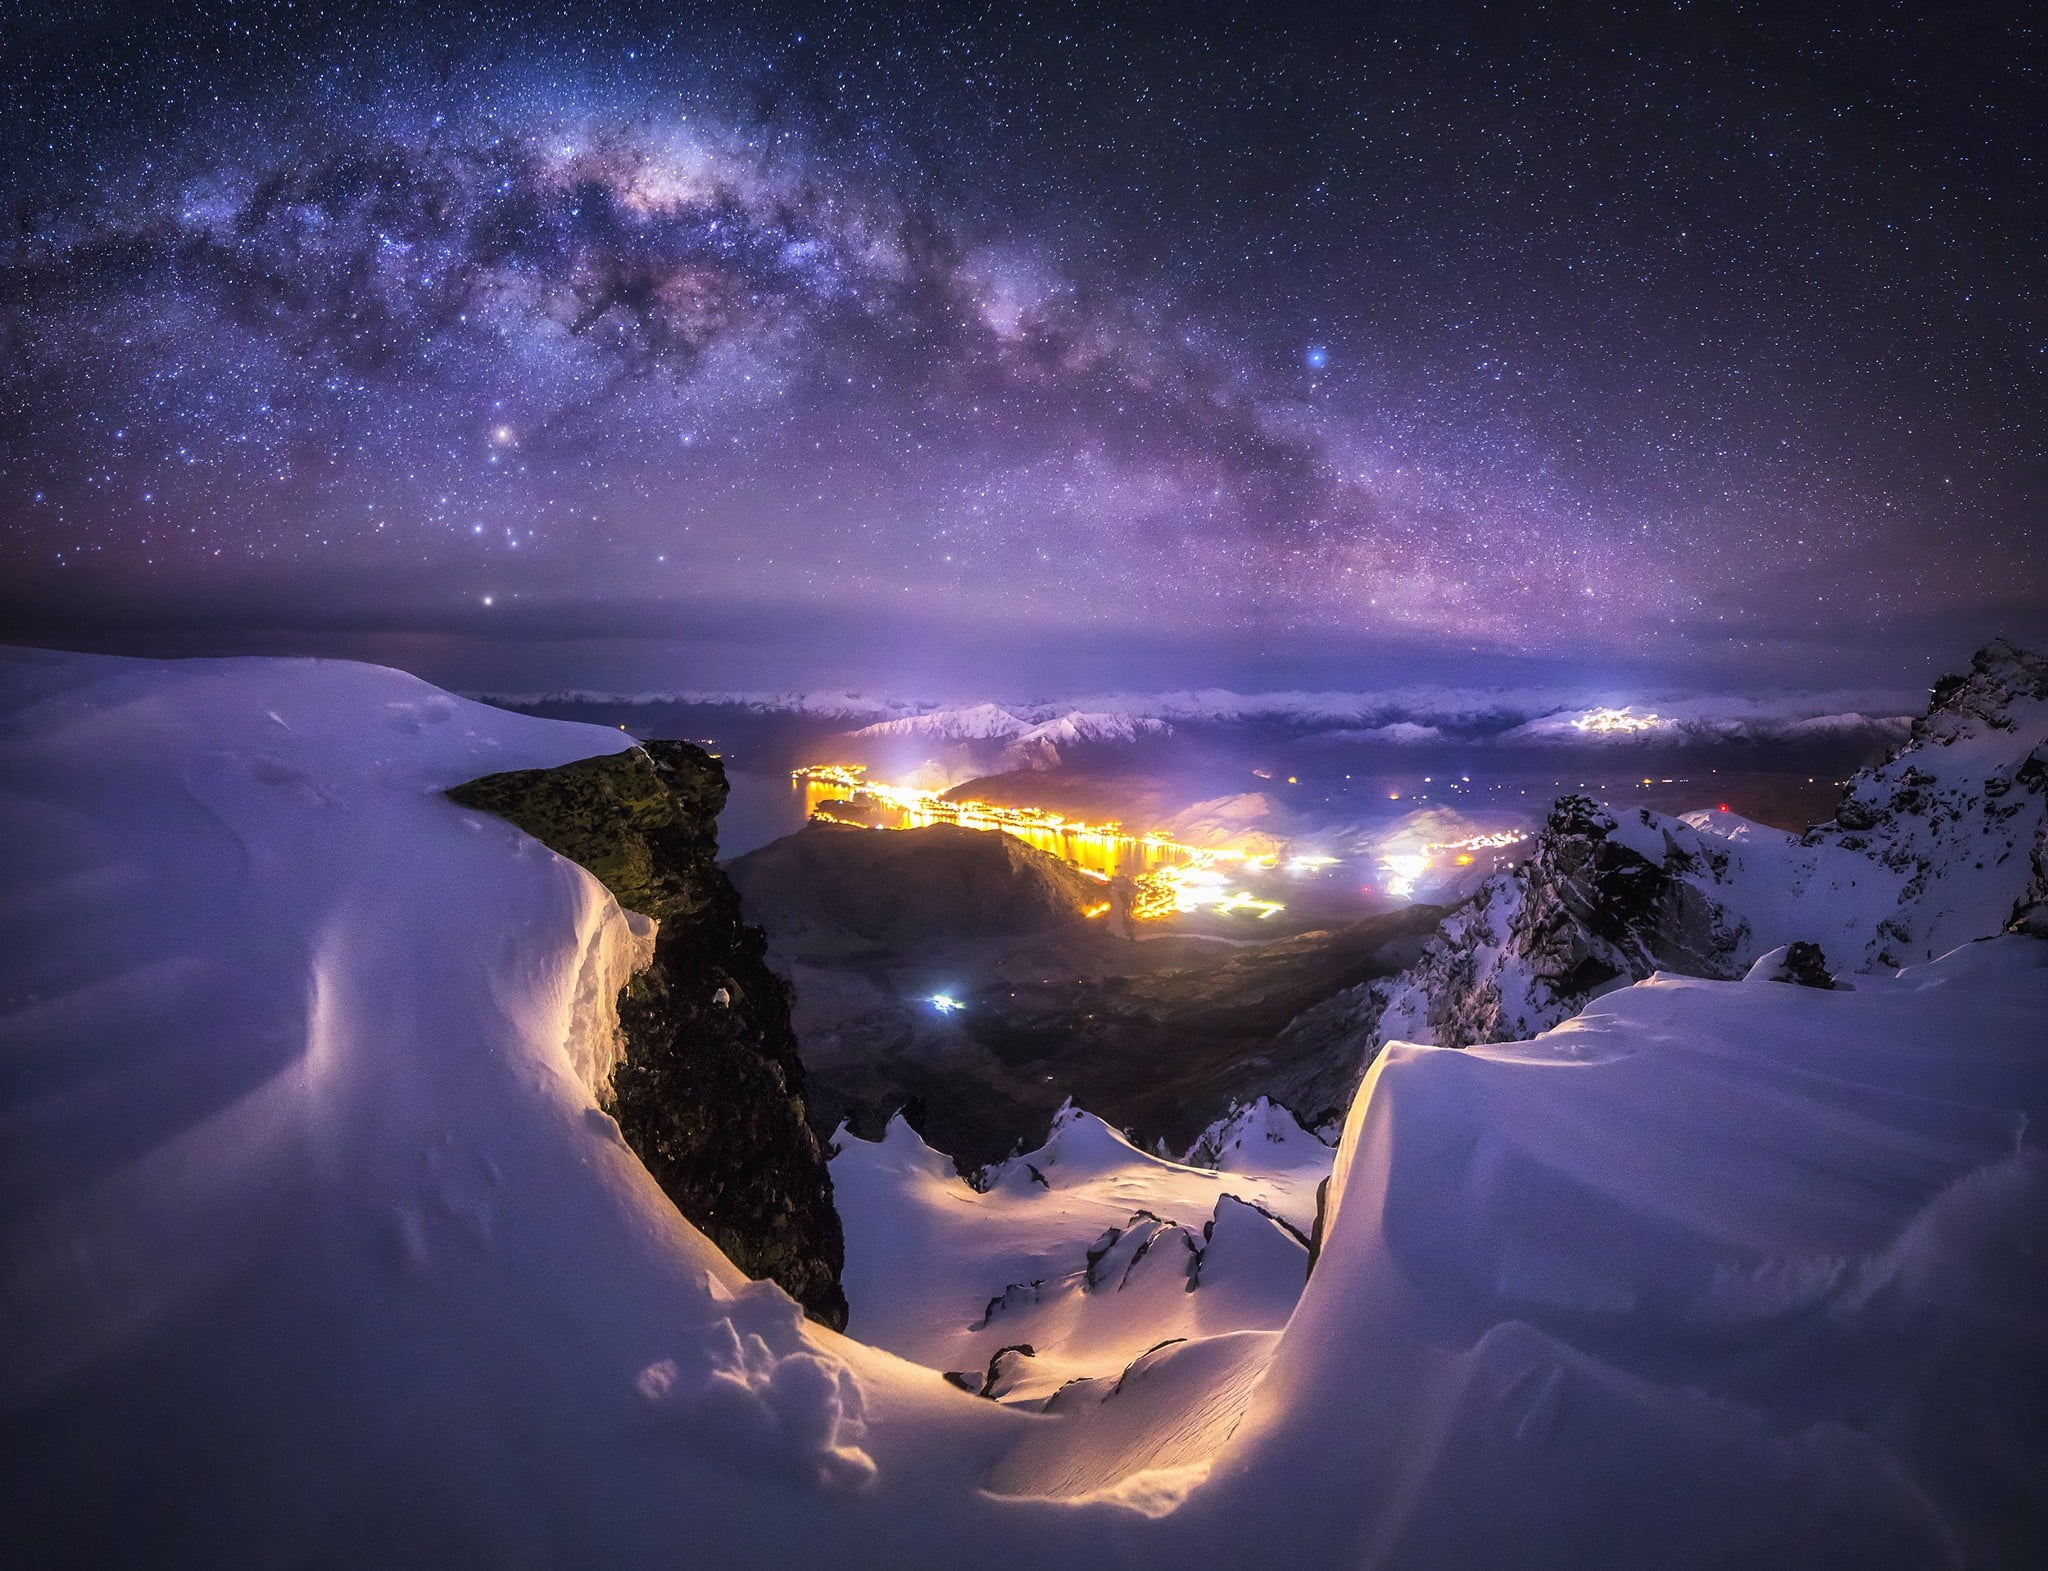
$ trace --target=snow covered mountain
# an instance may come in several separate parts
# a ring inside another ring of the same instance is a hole
[[[974,774],[1058,769],[1065,753],[1078,747],[1127,747],[1143,738],[1167,735],[1172,728],[1162,720],[1123,713],[1070,711],[1040,718],[1034,712],[985,703],[893,718],[856,729],[840,739],[840,748],[862,758],[888,756],[892,744],[927,744],[938,751],[922,765],[927,773],[936,767],[948,777],[971,778]]]
[[[1030,727],[1012,738],[997,764],[1000,769],[1052,770],[1059,767],[1066,753],[1080,747],[1130,746],[1143,738],[1168,735],[1172,728],[1162,719],[1114,713],[1087,713],[1075,711]]]
[[[1537,716],[1493,738],[1501,746],[1711,746],[1733,742],[1802,742],[1852,739],[1897,742],[1909,735],[1910,723],[1907,717],[1856,712],[1810,714],[1757,712],[1748,706],[1718,706],[1683,702],[1668,713],[1638,705],[1573,707]]]
[[[1883,920],[1873,962],[1896,966],[1932,958],[1957,945],[2027,918],[2048,891],[2048,658],[1997,639],[1976,655],[1969,671],[1945,678],[1935,689],[1928,713],[1914,723],[1909,741],[1881,766],[1857,775],[1831,821],[1810,831],[1803,843],[1864,853],[1904,879],[1899,903]]]
[[[1031,724],[992,702],[965,707],[943,709],[881,721],[861,727],[849,734],[856,740],[911,738],[953,741],[970,740],[1008,740],[1030,731]]]
[[[1796,942],[1816,943],[1836,971],[1861,972],[1927,961],[1963,942],[2002,931],[2021,917],[2041,865],[2048,778],[2048,661],[1999,641],[1980,651],[1967,673],[1936,688],[1929,710],[1885,763],[1854,778],[1834,821],[1798,837],[1713,810],[1673,818],[1643,810],[1613,813],[1580,796],[1561,797],[1523,865],[1491,878],[1444,925],[1416,964],[1396,979],[1369,983],[1327,1002],[1288,1028],[1293,1044],[1323,1043],[1329,1062],[1273,1090],[1311,1111],[1343,1100],[1369,1056],[1390,1040],[1459,1046],[1526,1039],[1569,1018],[1596,996],[1661,971],[1704,977],[1738,978],[1763,953]]]

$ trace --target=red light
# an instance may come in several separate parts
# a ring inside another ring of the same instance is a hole
[[[1725,803],[1718,804],[1718,810],[1723,813],[1731,813],[1732,809],[1729,804]]]

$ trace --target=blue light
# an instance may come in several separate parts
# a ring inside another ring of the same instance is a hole
[[[965,1004],[944,992],[930,995],[928,1001],[935,1010],[942,1015],[963,1010]]]
[[[1313,371],[1320,371],[1326,368],[1329,356],[1326,346],[1316,344],[1308,347],[1304,356],[1307,367]]]

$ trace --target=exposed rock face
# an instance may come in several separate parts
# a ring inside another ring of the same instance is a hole
[[[776,1281],[821,1322],[843,1329],[848,1309],[839,1281],[845,1251],[823,1153],[805,1118],[803,1073],[791,1024],[789,986],[766,965],[763,933],[742,923],[739,895],[716,864],[715,824],[728,790],[719,760],[688,743],[652,741],[622,753],[550,769],[486,776],[447,793],[464,806],[495,812],[594,874],[627,907],[659,921],[653,962],[620,996],[625,1055],[615,1074],[610,1106],[628,1143],[676,1206],[744,1272]]]
[[[1822,990],[1831,990],[1838,986],[1828,969],[1824,953],[1818,945],[1802,941],[1787,946],[1781,962],[1770,974],[1771,980]]]

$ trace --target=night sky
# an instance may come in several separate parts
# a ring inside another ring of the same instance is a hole
[[[143,653],[322,652],[389,660],[455,685],[640,689],[862,684],[946,695],[1194,685],[1368,687],[1402,681],[1636,680],[1720,687],[1922,680],[1995,632],[2048,633],[2048,75],[2034,6],[872,6],[341,7],[10,7],[0,152],[0,638]]]

